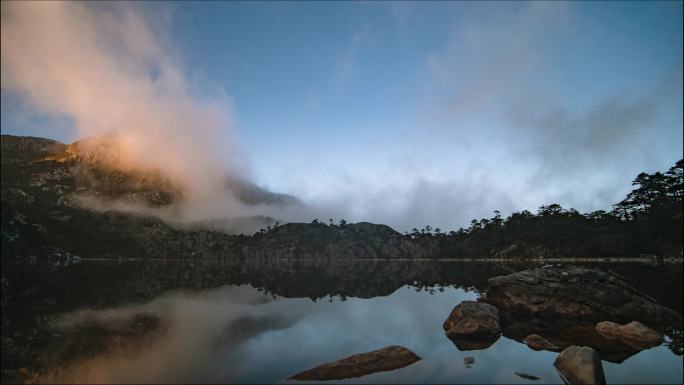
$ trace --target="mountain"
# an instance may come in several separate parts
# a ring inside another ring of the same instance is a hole
[[[14,183],[27,182],[26,177],[32,177],[31,183],[49,189],[53,192],[63,196],[76,192],[85,192],[97,195],[102,198],[109,198],[154,206],[165,206],[182,200],[182,191],[157,171],[141,172],[134,170],[123,171],[112,168],[110,164],[115,163],[120,156],[117,143],[111,138],[90,138],[67,145],[50,139],[1,135],[3,171],[8,171]],[[227,176],[225,182],[226,194],[231,194],[241,202],[251,205],[263,204],[274,205],[302,204],[298,199],[290,195],[274,193],[258,186],[243,178]]]
[[[192,223],[170,224],[150,214],[174,210],[175,204],[183,199],[182,192],[159,173],[115,170],[108,166],[109,146],[106,137],[94,144],[81,141],[68,145],[48,139],[2,135],[2,181],[1,185],[2,205],[2,258],[21,257],[69,257],[73,255],[81,257],[201,258],[294,257],[349,257],[388,258],[426,256],[426,251],[387,226],[361,223],[338,228],[320,224],[289,224],[278,226],[271,217],[226,218]],[[273,193],[239,178],[226,179],[226,194],[232,194],[246,204],[265,204],[275,206],[302,205],[298,199],[289,195]],[[274,226],[271,231],[250,236],[227,235],[225,229],[237,230],[246,226],[253,230]],[[88,199],[116,203],[93,209]],[[136,205],[137,210],[126,210],[127,204]]]
[[[108,166],[111,154],[102,138],[96,144],[80,142],[68,145],[48,139],[2,135],[1,223],[2,258],[53,257],[162,258],[277,258],[382,259],[449,258],[491,258],[654,257],[682,258],[682,210],[684,161],[680,160],[665,173],[639,174],[633,182],[635,189],[610,212],[600,211],[585,214],[553,204],[540,207],[536,214],[526,211],[472,221],[469,228],[447,233],[428,227],[402,235],[386,225],[367,223],[328,225],[319,222],[278,224],[274,218],[262,216],[242,218],[225,218],[179,223],[169,220],[184,198],[183,192],[158,173],[115,170]],[[226,192],[246,204],[270,205],[276,208],[302,204],[295,197],[271,192],[238,178],[226,178]],[[254,235],[228,235],[254,231]]]

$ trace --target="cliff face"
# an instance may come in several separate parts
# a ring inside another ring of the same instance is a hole
[[[221,232],[172,227],[154,217],[124,212],[108,206],[96,211],[83,208],[83,199],[109,200],[172,211],[175,203],[183,199],[183,193],[160,174],[118,170],[109,167],[111,151],[102,149],[103,157],[95,153],[107,141],[87,146],[80,142],[69,145],[46,139],[2,135],[2,258],[56,256],[166,258],[284,258],[288,257],[311,258],[412,258],[429,256],[428,250],[386,226],[366,223],[332,227],[321,224],[287,224],[253,237],[231,236]],[[267,204],[276,205],[297,204],[298,200],[291,196],[273,193],[239,179],[226,181],[226,193],[232,193],[246,204]],[[247,218],[257,224],[272,224],[273,220],[265,217]]]

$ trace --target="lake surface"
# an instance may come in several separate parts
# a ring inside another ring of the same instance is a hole
[[[12,338],[12,342],[30,341],[24,349],[3,342],[3,369],[28,366],[35,357],[48,371],[32,375],[34,380],[53,382],[112,382],[297,383],[286,378],[316,365],[391,345],[404,345],[424,359],[404,368],[330,383],[563,383],[552,364],[558,353],[530,350],[516,333],[506,333],[487,349],[462,351],[443,334],[442,323],[455,305],[464,300],[474,300],[485,290],[487,278],[533,267],[523,263],[498,263],[419,261],[270,261],[238,262],[141,261],[137,262],[85,261],[76,264],[28,265],[3,262],[3,339]],[[639,352],[617,351],[602,361],[607,383],[682,383],[681,324],[661,346]],[[632,279],[635,285],[667,306],[682,312],[682,265],[609,264],[604,266]],[[521,378],[516,372],[540,377],[537,381]],[[473,365],[464,365],[465,357],[474,357]]]

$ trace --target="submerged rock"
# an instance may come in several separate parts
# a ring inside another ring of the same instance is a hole
[[[569,384],[606,384],[600,357],[596,351],[589,347],[570,346],[561,352],[554,362],[554,366],[556,367],[564,381]]]
[[[664,339],[661,334],[645,325],[637,321],[633,321],[625,325],[621,325],[608,321],[602,321],[595,326],[598,333],[607,338],[614,339],[619,339],[628,345],[636,349],[641,350],[660,345]]]
[[[449,338],[486,339],[496,337],[502,332],[499,323],[498,309],[491,305],[475,301],[463,301],[454,308],[443,324],[443,328]]]
[[[546,339],[536,334],[532,334],[525,337],[524,341],[528,347],[534,350],[560,351],[559,347],[550,342]]]
[[[486,294],[481,300],[508,311],[546,317],[557,317],[581,319],[597,321],[608,319],[613,319],[622,322],[637,320],[651,324],[668,325],[680,323],[682,318],[674,311],[661,305],[657,301],[633,287],[623,278],[609,271],[582,267],[554,267],[532,269],[489,279]]]
[[[462,359],[465,367],[467,368],[471,368],[475,361],[475,358],[473,357],[466,357]]]
[[[540,378],[536,376],[529,374],[521,372],[513,372],[519,377],[528,380],[535,381],[540,380]]]
[[[366,353],[354,355],[348,357],[340,360],[320,365],[309,370],[298,373],[288,379],[307,381],[331,380],[359,377],[381,371],[388,371],[404,367],[412,364],[422,359],[409,349],[399,346],[394,345]]]

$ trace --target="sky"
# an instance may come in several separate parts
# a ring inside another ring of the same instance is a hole
[[[168,148],[150,153],[165,164],[186,146],[201,149],[228,142],[194,157],[197,161],[179,175],[186,179],[208,163],[223,162],[265,188],[291,194],[339,219],[386,223],[400,230],[429,225],[451,230],[498,210],[505,214],[554,202],[583,211],[608,210],[631,190],[630,182],[638,173],[669,169],[682,155],[682,2],[320,2],[173,2],[80,4],[57,7],[75,41],[92,32],[94,46],[47,44],[42,52],[34,48],[57,35],[37,15],[45,4],[35,3],[31,13],[3,2],[2,133],[48,137],[67,142],[108,130],[133,108],[151,126],[141,138],[169,137]],[[68,103],[54,97],[78,82],[80,76],[87,92]],[[106,77],[88,67],[100,63],[117,76]],[[112,41],[108,52],[99,45],[104,35]],[[17,70],[36,59],[34,72]],[[111,20],[119,21],[89,25],[87,20]],[[162,122],[143,115],[147,111],[152,117],[169,116]],[[163,131],[174,125],[172,135]]]

